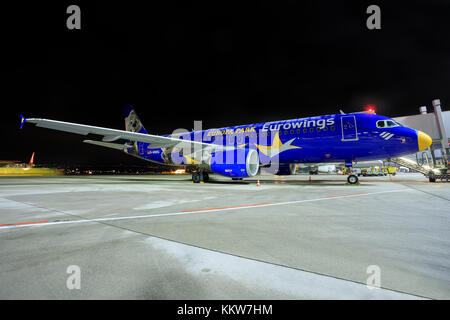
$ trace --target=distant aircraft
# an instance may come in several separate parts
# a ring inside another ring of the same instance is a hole
[[[29,162],[27,166],[29,168],[31,168],[35,166],[34,164],[34,160],[35,152],[33,152]]]
[[[34,160],[35,153],[33,152],[31,157],[29,163],[25,163],[18,161],[0,160],[0,176],[55,176],[64,174],[62,169],[40,167],[38,168],[35,167]]]
[[[420,131],[405,127],[392,119],[369,112],[329,115],[204,130],[176,133],[169,135],[152,135],[147,132],[133,108],[127,104],[125,108],[125,130],[121,130],[43,119],[21,117],[21,129],[25,122],[33,123],[41,127],[84,135],[91,134],[103,136],[102,141],[86,140],[82,142],[119,150],[141,159],[161,164],[174,165],[191,165],[196,167],[196,171],[191,175],[194,183],[208,181],[211,172],[235,179],[239,179],[256,176],[262,167],[273,167],[273,174],[286,175],[295,173],[295,163],[329,163],[344,162],[347,167],[352,167],[352,162],[392,158],[418,152],[428,148],[432,141],[428,135]],[[347,179],[350,184],[358,183],[358,176],[351,174]],[[121,139],[126,141],[123,143],[111,143]]]
[[[10,161],[6,160],[0,160],[0,166],[4,167],[17,168],[25,168],[25,169],[34,167],[34,158],[35,152],[33,152],[30,159],[29,163],[21,163],[20,161],[14,160]]]

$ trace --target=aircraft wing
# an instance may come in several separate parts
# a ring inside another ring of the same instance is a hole
[[[176,138],[155,135],[139,133],[121,130],[99,127],[66,122],[53,120],[33,118],[26,119],[22,117],[21,125],[25,122],[34,123],[37,127],[41,127],[55,130],[68,132],[82,135],[93,134],[104,136],[103,141],[114,141],[119,139],[123,139],[142,142],[151,144],[151,147],[158,148],[164,148],[177,146],[179,148],[195,146],[196,145],[202,148],[215,149],[213,150],[223,149],[223,146],[192,140],[187,140]]]

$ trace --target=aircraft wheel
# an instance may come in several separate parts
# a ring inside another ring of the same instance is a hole
[[[357,176],[355,175],[349,175],[347,179],[348,183],[351,184],[356,184],[358,181],[359,180]]]
[[[192,181],[195,183],[200,183],[201,179],[200,172],[194,172],[192,175]]]
[[[204,182],[208,182],[209,180],[209,174],[205,172],[203,172],[203,180]]]

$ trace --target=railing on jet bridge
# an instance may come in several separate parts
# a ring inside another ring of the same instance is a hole
[[[416,153],[416,161],[417,165],[421,166],[425,165],[425,161],[426,163],[426,165],[430,167],[433,167],[429,165],[431,164],[430,163],[428,155],[426,152],[421,152],[423,153]],[[419,154],[421,155],[419,158]]]
[[[404,157],[400,157],[398,158],[391,158],[389,161],[393,162],[399,165],[403,166],[421,173],[427,176],[431,172],[433,168],[428,165],[421,165],[417,164],[414,160]]]
[[[416,164],[414,160],[404,157],[395,158],[389,159],[389,161],[396,163],[402,166],[407,167],[423,174],[429,178],[430,182],[436,182],[437,179],[449,181],[450,179],[450,171],[447,166],[437,167],[434,168],[428,165],[421,165]]]

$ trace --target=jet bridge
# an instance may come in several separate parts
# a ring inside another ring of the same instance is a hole
[[[434,182],[438,179],[449,181],[450,177],[450,153],[449,149],[450,119],[450,111],[442,111],[439,98],[432,101],[434,109],[434,113],[427,113],[427,106],[421,106],[419,115],[406,116],[394,118],[398,122],[408,127],[425,132],[432,138],[432,143],[428,150],[412,155],[414,157],[402,157],[387,160],[421,173],[428,177],[430,182]]]

